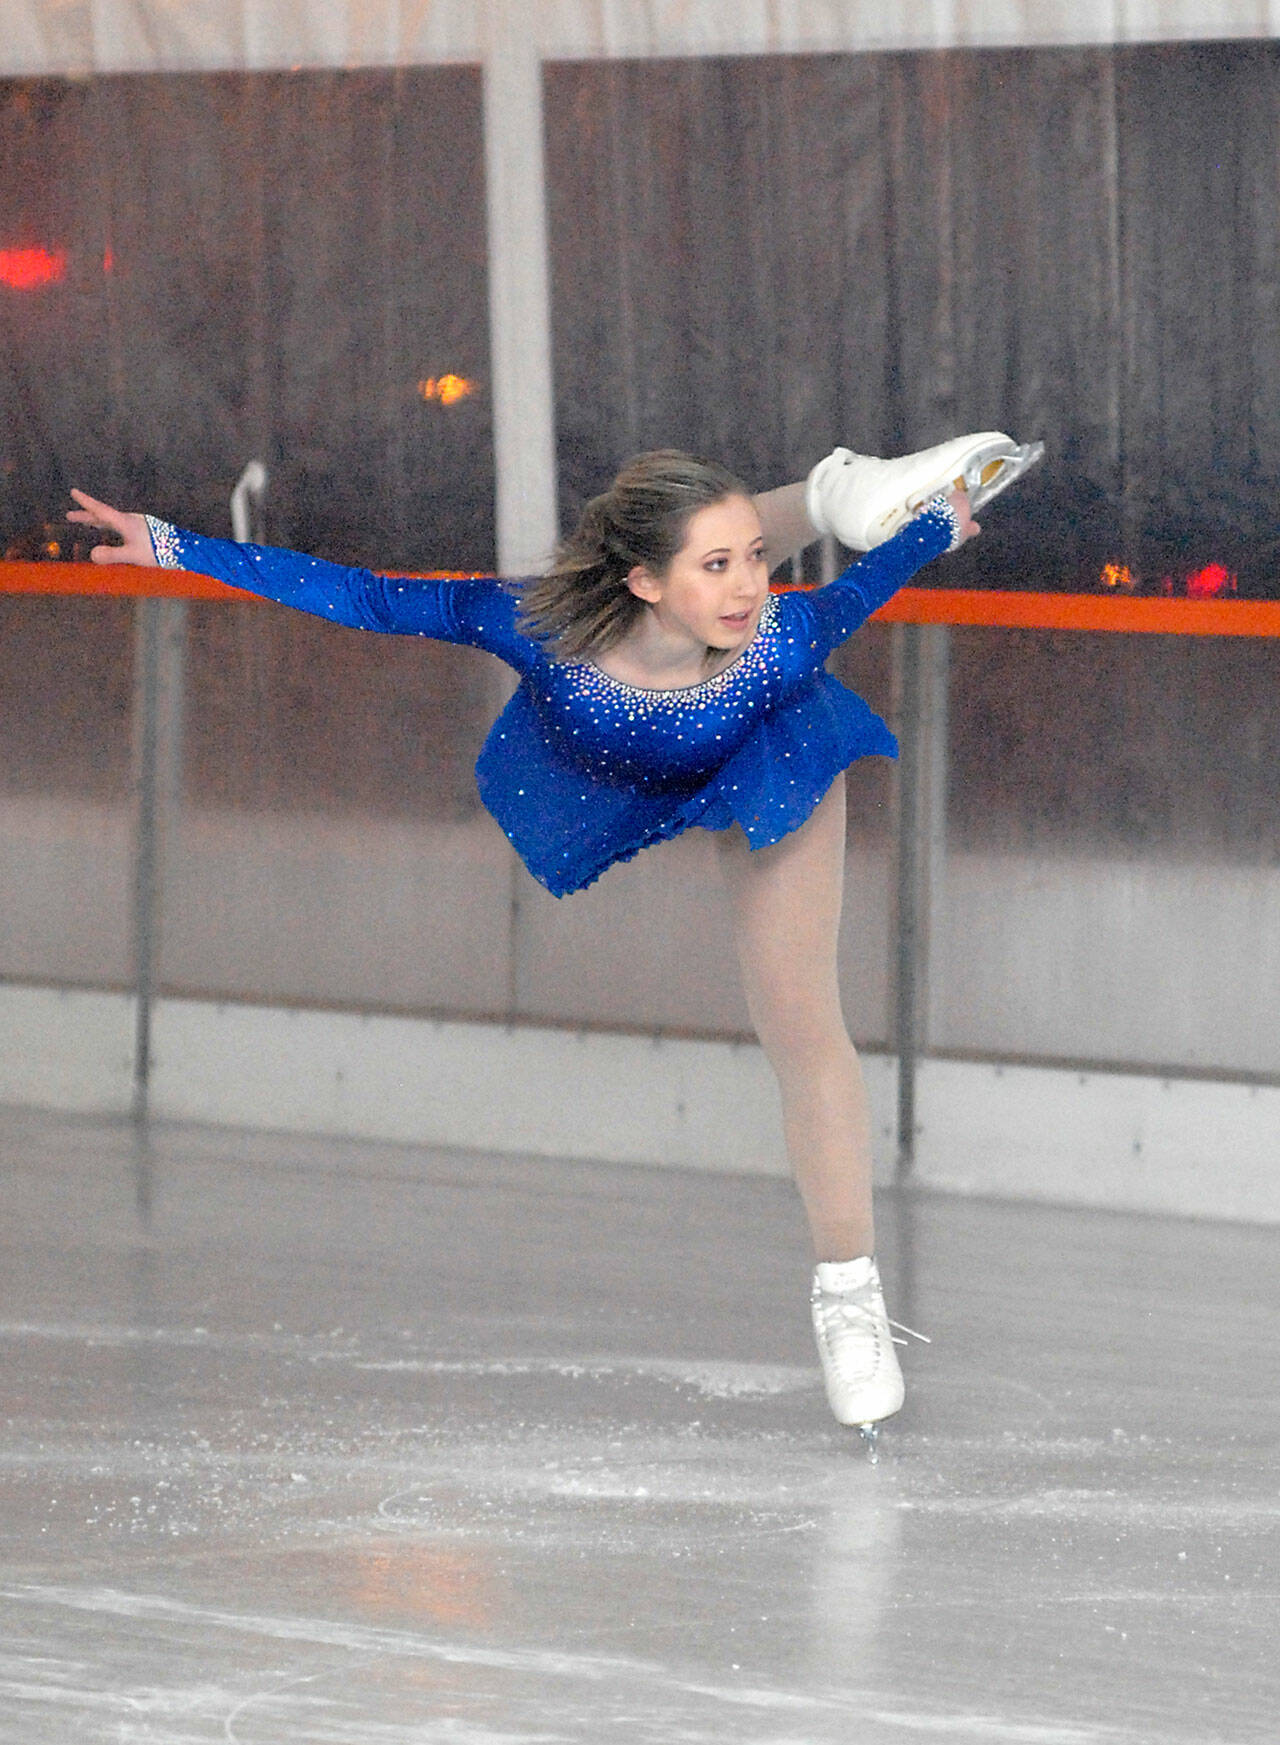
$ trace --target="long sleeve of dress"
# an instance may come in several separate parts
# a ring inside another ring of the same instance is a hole
[[[924,565],[953,547],[959,535],[959,521],[946,499],[936,499],[891,538],[865,555],[825,587],[800,596],[790,596],[811,619],[814,644],[823,658],[848,637],[877,610]]]
[[[538,659],[538,647],[518,630],[515,598],[495,578],[398,578],[329,562],[285,549],[205,537],[149,516],[147,522],[157,560],[164,567],[187,569],[338,624],[387,634],[416,635],[478,647],[495,654],[523,673]]]

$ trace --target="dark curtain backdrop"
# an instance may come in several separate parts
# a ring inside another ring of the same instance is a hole
[[[0,250],[40,247],[66,256],[64,281],[28,291],[0,284],[3,446],[0,523],[6,541],[59,512],[71,481],[213,531],[229,531],[227,497],[244,462],[255,455],[270,466],[269,533],[336,555],[464,567],[492,563],[492,479],[479,73],[474,67],[376,72],[153,76],[0,83]],[[476,382],[476,394],[449,407],[423,398],[417,385],[450,372]]]
[[[59,281],[27,287],[0,282],[0,546],[27,556],[67,506],[68,485],[214,533],[230,532],[228,496],[246,460],[260,457],[270,469],[265,536],[339,559],[410,568],[493,566],[494,532],[480,75],[475,67],[421,70],[0,81],[0,245],[12,270],[35,249],[66,258]],[[493,685],[480,658],[467,651],[354,637],[290,614],[247,607],[192,609],[186,657],[186,791],[201,804],[460,816],[477,807],[469,763]],[[115,792],[127,764],[132,630],[127,606],[1,598],[3,787]],[[452,373],[474,391],[449,405],[419,388]]]
[[[557,413],[565,516],[635,447],[674,441],[721,455],[761,484],[797,475],[837,440],[890,453],[989,424],[1048,440],[1051,459],[951,577],[1010,586],[1094,587],[1103,562],[1127,560],[1150,591],[1214,560],[1239,573],[1242,593],[1275,594],[1280,533],[1280,44],[553,64],[546,71]],[[65,250],[65,281],[27,292],[0,283],[0,536],[9,545],[57,514],[73,477],[209,528],[225,528],[228,489],[250,454],[272,467],[269,536],[391,564],[481,566],[492,561],[492,501],[479,72],[477,68],[0,82],[0,247]],[[450,408],[422,398],[417,385],[449,370],[478,390]]]
[[[1126,561],[1151,593],[1214,561],[1238,573],[1242,594],[1280,594],[1280,320],[1280,44],[559,64],[546,73],[562,509],[570,516],[624,452],[670,441],[721,456],[761,485],[796,477],[836,442],[873,452],[902,453],[966,429],[998,428],[1048,441],[1051,458],[1011,505],[990,511],[985,538],[948,571],[948,582],[1011,587],[1095,588],[1104,562]]]

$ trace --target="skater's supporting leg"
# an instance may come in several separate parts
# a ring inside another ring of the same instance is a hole
[[[808,1218],[818,1261],[841,1261],[873,1253],[870,1128],[866,1094],[858,1059],[844,1022],[838,982],[837,953],[845,854],[845,788],[838,778],[807,822],[775,845],[751,852],[740,830],[727,832],[717,840],[733,913],[734,932],[751,1019],[780,1086],[788,1154]]]

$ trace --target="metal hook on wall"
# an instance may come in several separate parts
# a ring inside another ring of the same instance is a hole
[[[255,459],[246,464],[231,494],[230,509],[233,538],[240,543],[263,543],[263,509],[269,476],[265,463]]]

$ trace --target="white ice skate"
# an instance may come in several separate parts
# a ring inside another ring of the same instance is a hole
[[[974,513],[1025,473],[1044,456],[1043,442],[1019,445],[1002,432],[986,432],[960,437],[928,449],[895,459],[881,459],[838,448],[811,470],[806,483],[806,504],[810,520],[820,533],[832,534],[849,549],[869,550],[885,541],[936,495],[964,489]]]
[[[812,1319],[829,1402],[838,1422],[859,1428],[874,1461],[878,1423],[901,1408],[906,1389],[895,1349],[894,1324],[887,1315],[875,1258],[862,1257],[848,1262],[818,1264],[814,1273],[811,1297]],[[929,1343],[925,1337],[899,1326],[900,1331]]]

